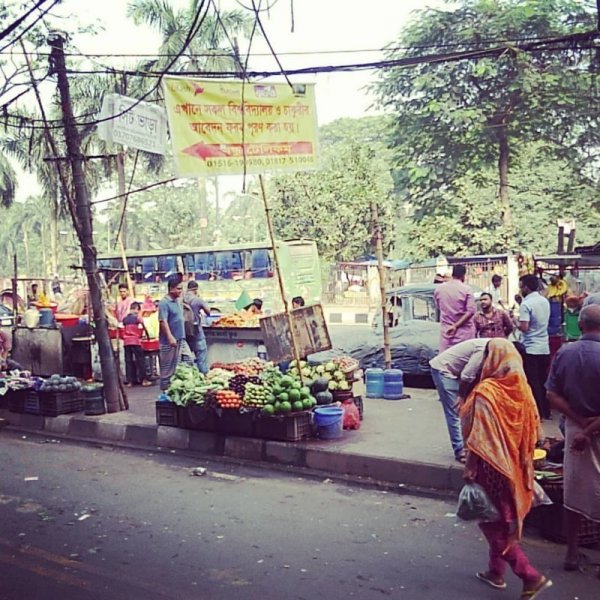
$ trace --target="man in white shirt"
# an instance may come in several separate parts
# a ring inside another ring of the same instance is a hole
[[[535,275],[524,275],[519,280],[520,288],[523,298],[519,310],[519,316],[514,321],[514,326],[522,332],[522,342],[525,347],[524,368],[526,375],[537,405],[539,414],[541,419],[551,419],[551,412],[544,385],[547,377],[550,360],[550,354],[548,328],[550,313],[550,305],[548,300],[538,292],[540,281]]]
[[[486,348],[489,338],[475,338],[458,343],[439,354],[430,361],[431,372],[444,412],[451,444],[457,461],[464,462],[465,458],[465,450],[457,404],[460,397],[466,396],[470,388],[478,379]]]
[[[491,280],[491,284],[486,291],[492,296],[492,301],[494,306],[498,306],[505,309],[505,307],[502,298],[501,292],[502,276],[494,274]]]

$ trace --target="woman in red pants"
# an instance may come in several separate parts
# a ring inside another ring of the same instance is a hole
[[[539,431],[539,419],[535,401],[526,380],[521,357],[511,342],[497,337],[487,344],[480,381],[460,409],[465,446],[468,452],[463,479],[481,484],[501,515],[497,522],[481,522],[480,527],[489,544],[489,565],[487,571],[476,573],[480,580],[496,589],[505,589],[504,573],[508,564],[523,583],[521,600],[532,600],[553,583],[532,566],[520,545],[523,521],[531,507],[533,495],[533,454]]]

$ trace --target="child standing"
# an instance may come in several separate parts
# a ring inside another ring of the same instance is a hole
[[[145,387],[152,385],[145,377],[145,367],[144,356],[141,342],[142,336],[145,330],[140,314],[141,306],[139,302],[132,302],[129,309],[129,313],[123,318],[123,340],[125,353],[126,373],[126,386],[130,387],[134,384],[140,384]]]

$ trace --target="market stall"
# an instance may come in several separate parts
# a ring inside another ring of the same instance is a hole
[[[556,543],[566,543],[566,510],[563,505],[563,461],[565,449],[565,443],[564,439],[545,438],[535,452],[534,457],[535,479],[539,487],[536,491],[536,501],[525,522],[527,526],[537,529],[543,537]],[[590,546],[595,547],[600,541],[600,524],[582,517],[578,533],[578,545],[583,547]]]
[[[544,284],[544,292],[550,303],[550,320],[548,329],[552,356],[565,341],[572,341],[578,339],[580,333],[578,325],[578,316],[584,300],[588,294],[600,291],[600,255],[592,247],[587,252],[585,248],[580,248],[581,252],[576,253],[539,256],[534,256],[534,270]]]
[[[167,391],[156,404],[157,423],[162,425],[283,441],[298,441],[315,435],[323,439],[334,439],[341,437],[343,428],[358,428],[360,424],[362,401],[356,361],[345,357],[326,364],[312,365],[305,361],[293,361],[285,372],[271,362],[255,358],[230,363],[219,363],[205,375],[186,365],[179,365]]]

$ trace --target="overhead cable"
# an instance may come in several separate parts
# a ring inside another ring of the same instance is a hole
[[[579,34],[574,34],[526,44],[503,46],[479,50],[450,53],[433,54],[396,58],[370,62],[335,65],[327,65],[286,70],[287,75],[301,75],[338,72],[351,72],[363,70],[375,70],[395,68],[404,68],[427,64],[440,64],[468,59],[473,60],[483,58],[491,58],[498,57],[507,52],[523,52],[530,53],[563,51],[571,49],[575,50],[595,47],[595,42],[600,36],[600,31],[591,31]],[[142,72],[138,70],[116,69],[109,72],[142,77],[155,77],[159,80],[157,84],[137,102],[141,101],[155,89],[165,75],[196,77],[230,78],[237,75],[228,71],[215,72],[199,71],[187,71],[183,73],[176,71],[171,71],[168,67],[160,72]],[[252,70],[245,73],[248,78],[254,79],[281,76],[281,71],[258,71]],[[69,69],[68,73],[73,75],[82,74],[107,74],[108,72],[100,70],[78,69]],[[91,125],[120,116],[116,115],[104,119],[81,123],[81,125]],[[40,119],[26,119],[29,128]],[[7,115],[19,119],[20,115]],[[545,45],[550,41],[553,45]]]
[[[6,28],[0,32],[0,40],[3,39],[12,33],[15,29],[19,27],[21,23],[27,19],[31,14],[49,0],[38,0],[38,2],[30,9],[25,13],[18,18]]]
[[[60,0],[52,0],[52,3],[42,11],[40,13],[32,23],[31,23],[14,38],[12,39],[6,44],[0,48],[0,53],[3,53],[5,50],[19,41],[40,21],[41,21],[46,14],[60,2]],[[48,0],[42,0],[27,14],[30,14],[34,10],[40,5]],[[3,37],[0,33],[0,39],[3,39],[4,35]]]
[[[547,38],[536,36],[508,38],[493,38],[481,40],[474,42],[467,41],[451,43],[428,44],[408,46],[388,46],[376,48],[360,48],[352,49],[348,48],[332,49],[327,50],[323,49],[298,51],[278,51],[279,56],[323,55],[380,53],[385,52],[390,53],[411,50],[421,50],[444,48],[468,48],[477,49],[477,47],[498,44],[519,44],[532,41],[545,42],[553,41],[555,37]],[[94,58],[170,58],[177,55],[173,53],[95,53],[79,51],[77,52],[65,52],[65,57]],[[225,52],[221,53],[207,52],[192,52],[187,55],[191,57],[199,57],[230,56]],[[256,57],[272,56],[271,52],[255,52],[250,55]],[[12,50],[8,51],[0,51],[0,54],[8,54],[19,55],[23,52]],[[40,52],[35,52],[37,57],[50,56],[50,52]]]

